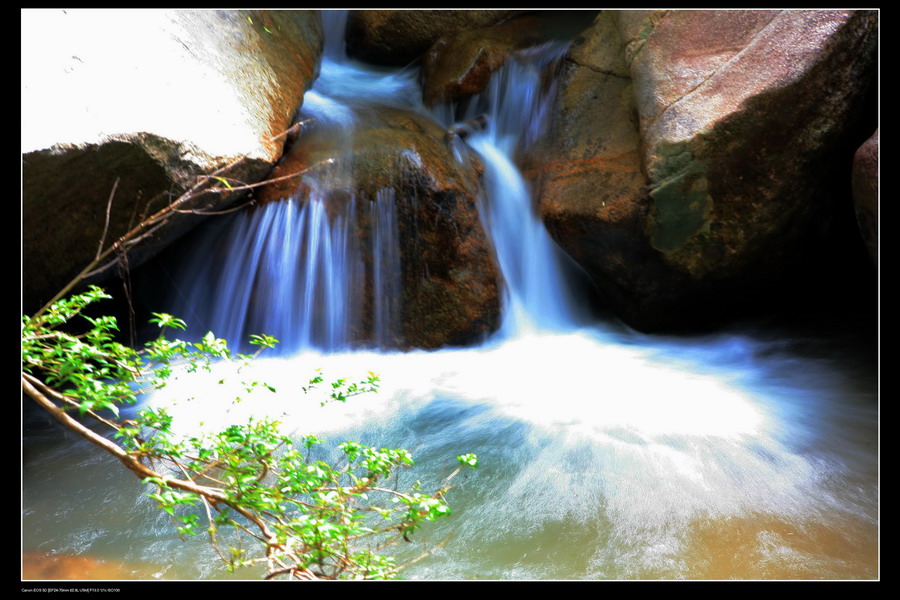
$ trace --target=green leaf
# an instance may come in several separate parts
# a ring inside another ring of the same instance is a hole
[[[475,469],[478,465],[478,459],[476,455],[471,453],[457,456],[457,460],[463,465]]]
[[[233,188],[230,183],[226,178],[219,176],[217,176],[213,178],[217,180],[221,183],[226,186],[226,188],[230,191],[234,191]],[[250,19],[249,16],[248,19]],[[252,25],[252,20],[251,23]]]

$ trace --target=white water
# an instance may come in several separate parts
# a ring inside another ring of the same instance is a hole
[[[471,106],[487,105],[487,128],[468,138],[468,144],[481,158],[485,166],[484,191],[480,208],[485,227],[494,246],[500,267],[507,284],[507,300],[501,336],[511,338],[530,330],[559,332],[569,330],[583,320],[565,275],[564,266],[566,258],[550,237],[537,214],[530,190],[514,161],[516,153],[541,134],[541,125],[547,123],[546,112],[551,100],[541,93],[541,70],[560,49],[554,46],[544,49],[543,55],[536,53],[534,64],[511,61],[493,77],[484,98],[476,98],[469,102]]]
[[[452,534],[449,544],[404,574],[419,579],[870,578],[877,576],[877,419],[872,376],[852,362],[803,357],[777,344],[738,334],[684,341],[641,336],[611,325],[585,324],[565,278],[562,259],[535,215],[531,196],[512,159],[541,104],[532,93],[537,80],[531,67],[517,64],[501,74],[477,105],[488,113],[488,127],[466,141],[485,161],[486,194],[480,207],[508,285],[503,329],[493,341],[476,348],[425,352],[341,351],[353,309],[345,279],[356,276],[354,252],[342,238],[342,221],[326,227],[320,203],[282,202],[238,219],[227,245],[241,260],[226,269],[212,297],[229,299],[234,306],[207,304],[228,336],[266,331],[305,351],[292,356],[261,360],[241,376],[264,379],[280,392],[261,391],[237,404],[229,400],[242,391],[233,372],[181,378],[151,402],[169,406],[185,433],[263,414],[280,418],[290,431],[411,449],[419,465],[406,480],[437,481],[452,468],[456,454],[476,452],[482,464],[448,495],[455,515],[420,534],[405,553],[408,559]],[[90,451],[68,440],[64,447],[45,450],[29,464],[67,464],[63,471],[91,473],[94,481],[76,477],[61,503],[56,470],[28,469],[24,523],[27,550],[78,553],[149,565],[145,576],[182,579],[221,577],[221,567],[203,539],[181,542],[129,474]],[[409,74],[373,74],[330,58],[320,81],[304,100],[308,114],[342,123],[352,123],[355,98],[376,96],[412,106]],[[385,384],[380,393],[325,407],[299,391],[318,367],[328,379],[377,372]],[[375,314],[377,339],[385,339],[397,307],[382,293]],[[193,277],[216,271],[213,249],[199,250],[205,267],[192,267]],[[390,211],[385,211],[378,235],[391,237]],[[392,269],[373,274],[389,290]],[[386,243],[384,266],[397,261]],[[322,319],[316,297],[331,311]],[[245,282],[256,280],[255,296]]]
[[[358,351],[261,360],[240,375],[223,371],[182,378],[152,401],[169,407],[186,434],[265,414],[280,419],[287,431],[312,432],[334,443],[347,439],[411,449],[419,466],[402,476],[400,483],[440,481],[453,467],[456,454],[476,452],[482,464],[447,495],[455,514],[448,520],[421,532],[402,552],[407,559],[454,534],[445,548],[405,572],[406,577],[427,579],[830,578],[876,578],[877,506],[876,418],[873,386],[860,379],[852,361],[813,360],[740,335],[681,342],[612,335],[588,329],[567,334],[535,333],[479,348],[405,353]],[[54,465],[54,470],[26,467],[26,547],[144,564],[160,577],[182,579],[223,577],[223,569],[202,538],[182,542],[128,472],[89,448],[67,439],[64,445],[42,454],[35,464]],[[379,393],[320,408],[318,397],[299,390],[319,367],[327,379],[377,372],[385,383]],[[279,392],[260,390],[249,397],[237,383],[245,378],[264,379]],[[59,477],[59,468],[74,480]]]

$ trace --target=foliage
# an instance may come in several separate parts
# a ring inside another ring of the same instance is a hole
[[[400,568],[384,550],[400,540],[410,541],[409,535],[426,523],[451,514],[444,497],[450,479],[465,467],[475,468],[478,459],[472,453],[457,457],[460,465],[436,492],[424,494],[418,481],[408,491],[397,491],[399,471],[415,464],[407,450],[369,447],[350,440],[338,446],[341,458],[333,464],[314,457],[323,442],[311,434],[296,441],[280,432],[278,421],[251,418],[247,423],[228,427],[218,432],[186,437],[174,434],[173,419],[163,408],[143,408],[134,419],[121,419],[118,406],[136,404],[143,393],[164,387],[176,371],[210,370],[214,360],[246,364],[278,341],[268,335],[252,336],[250,343],[259,347],[255,354],[232,354],[225,341],[209,333],[196,343],[166,339],[167,331],[185,329],[185,322],[166,314],[155,314],[152,320],[160,329],[160,334],[139,350],[115,342],[116,320],[108,316],[93,318],[83,313],[88,305],[110,296],[95,286],[86,292],[59,300],[34,317],[22,319],[23,389],[61,422],[116,456],[154,490],[149,495],[173,520],[180,536],[207,532],[216,551],[230,568],[264,563],[267,578],[283,576],[300,579],[339,578],[383,579],[397,577]],[[336,380],[330,384],[330,401],[344,401],[355,395],[377,391],[379,378],[371,372],[363,381]],[[97,434],[82,423],[88,416],[114,429],[114,442]],[[276,393],[275,388],[262,381],[243,382],[246,392]],[[325,380],[318,371],[302,391],[308,391]],[[76,316],[87,326],[83,333],[70,333]],[[262,552],[251,550],[261,544]]]

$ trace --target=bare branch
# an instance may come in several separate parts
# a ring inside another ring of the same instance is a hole
[[[103,247],[108,230],[110,219],[111,208],[114,196],[120,179],[117,177],[114,183],[111,191],[109,197],[106,210],[104,227],[96,255],[95,260],[101,255]]]
[[[415,558],[399,566],[398,569],[402,570],[436,552],[445,546],[449,541],[452,536],[452,531],[437,545],[433,548],[421,554]]]
[[[332,157],[318,162],[294,173],[274,178],[268,179],[262,182],[237,186],[233,186],[229,189],[216,188],[212,188],[206,191],[220,193],[234,191],[247,190],[265,186],[274,183],[294,178],[304,174],[317,167],[327,164],[332,164],[336,161]],[[207,176],[210,179],[216,179],[215,177]]]
[[[218,211],[208,211],[192,209],[175,209],[175,212],[182,214],[192,214],[204,216],[215,216],[229,214],[243,210],[250,206],[254,205],[256,201],[254,199],[232,208]]]
[[[173,201],[132,228],[118,239],[116,243],[102,250],[102,246],[106,235],[106,226],[96,257],[84,269],[30,318],[29,322],[37,322],[51,305],[68,294],[78,284],[86,278],[104,271],[108,266],[97,267],[116,250],[139,242],[152,232],[154,227],[185,208],[186,204],[197,199],[202,193],[221,193],[228,190],[210,187],[210,182],[248,159],[248,154],[243,154],[208,175],[200,176],[195,184]],[[267,141],[271,142],[289,134],[299,132],[300,128],[310,120],[296,123],[280,134]],[[235,191],[249,189],[270,183],[268,181],[257,184],[245,185],[234,188]],[[113,194],[111,192],[107,210],[107,222],[110,210]],[[148,206],[153,200],[165,194],[159,194],[148,202]],[[295,177],[303,172],[284,177],[286,178]],[[114,192],[118,184],[112,188]]]
[[[300,132],[303,126],[309,123],[314,121],[316,119],[308,118],[301,121],[297,122],[292,125],[287,129],[281,133],[271,138],[267,139],[267,142],[271,143],[277,140],[282,137],[289,136],[289,137],[297,136]]]

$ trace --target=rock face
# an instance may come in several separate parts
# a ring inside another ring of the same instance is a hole
[[[855,153],[852,178],[853,196],[859,227],[870,255],[877,265],[878,259],[878,178],[879,134],[877,130]]]
[[[281,155],[285,138],[273,139],[290,125],[304,93],[317,73],[322,41],[318,13],[307,11],[137,11],[27,10],[23,12],[23,202],[24,306],[32,311],[51,297],[94,257],[105,227],[107,203],[117,179],[106,238],[108,244],[189,188],[199,175],[210,173],[242,156],[247,157],[226,174],[238,181],[252,182],[264,177]],[[197,218],[183,217],[168,222],[128,257],[132,267],[193,225]],[[236,199],[230,194],[206,194],[193,208],[215,209]]]
[[[480,28],[495,24],[517,13],[519,11],[503,10],[357,10],[350,13],[347,28],[347,51],[350,56],[370,63],[395,66],[404,66],[420,57],[440,37],[453,35],[463,30]]]
[[[435,42],[424,56],[422,68],[423,84],[423,98],[426,105],[433,106],[441,102],[451,102],[482,92],[494,72],[502,66],[512,51],[541,42],[541,21],[538,17],[528,16],[490,27],[463,31],[454,36],[443,36]]]
[[[273,180],[305,169],[309,178],[296,183],[279,182],[261,189],[259,196],[261,202],[279,201],[292,195],[304,199],[304,187],[315,186],[325,193],[328,212],[339,212],[350,197],[367,204],[388,197],[393,199],[398,233],[401,269],[400,280],[399,324],[387,344],[403,348],[413,347],[430,349],[448,345],[461,345],[479,341],[500,326],[500,278],[489,242],[482,228],[478,211],[478,181],[481,165],[459,163],[451,151],[442,128],[425,117],[401,108],[378,107],[360,111],[359,123],[350,136],[325,128],[304,133],[272,174]],[[355,339],[372,339],[373,282],[370,275],[355,296],[362,299],[362,321],[353,325]],[[357,209],[357,235],[370,239],[374,234],[373,211]],[[372,256],[364,257],[368,272],[372,273]]]
[[[840,172],[841,148],[854,128],[856,115],[864,113],[874,74],[878,22],[875,11],[635,11],[601,15],[570,51],[562,85],[559,123],[541,158],[548,164],[542,175],[540,203],[553,235],[588,270],[611,305],[630,323],[642,329],[667,328],[706,320],[754,290],[770,285],[802,266],[816,251],[836,201],[834,173]]]
[[[641,171],[640,138],[631,77],[625,60],[624,42],[619,34],[615,12],[606,11],[599,15],[591,27],[573,42],[557,75],[560,88],[555,122],[551,132],[540,146],[529,153],[526,162],[526,175],[534,181],[544,221],[552,236],[588,272],[605,295],[618,306],[628,305],[624,290],[636,287],[635,279],[658,258],[641,243],[643,223],[647,213],[646,179]]]

